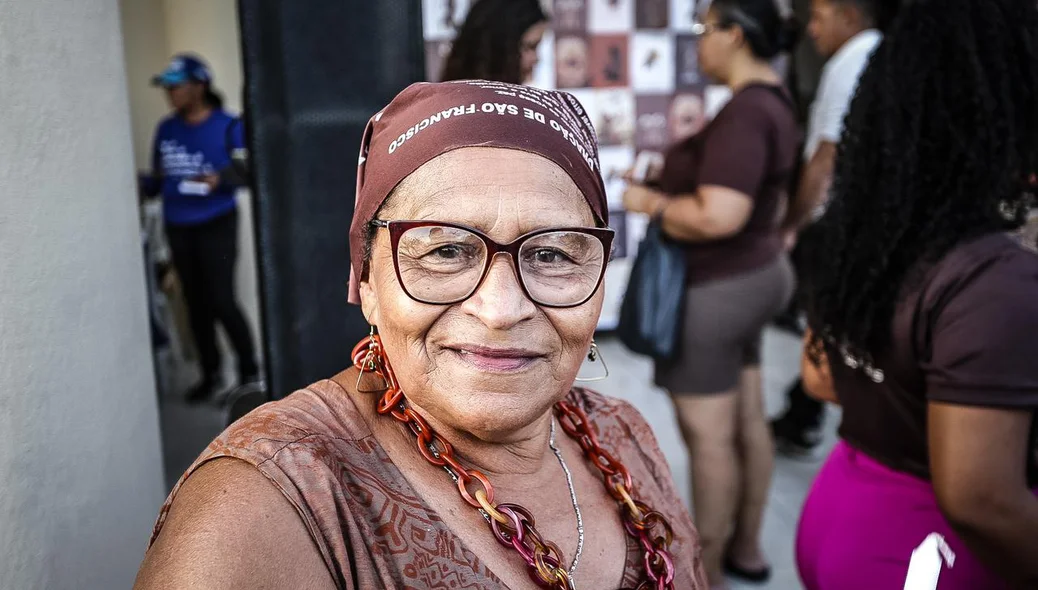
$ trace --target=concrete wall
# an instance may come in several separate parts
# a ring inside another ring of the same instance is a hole
[[[118,0],[0,0],[0,217],[0,588],[23,590],[130,588],[164,492],[133,170],[133,157]]]
[[[170,57],[168,47],[163,0],[120,0],[126,64],[135,160],[137,169],[146,170],[150,168],[153,133],[157,122],[168,113],[168,106],[163,92],[150,86],[150,79],[167,65]]]

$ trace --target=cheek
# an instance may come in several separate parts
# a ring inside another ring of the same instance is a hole
[[[574,369],[578,368],[587,354],[597,326],[604,298],[604,289],[600,288],[595,297],[584,305],[574,309],[546,309],[545,314],[551,324],[557,332],[562,343],[562,364],[568,368]]]
[[[700,67],[704,68],[709,65],[712,52],[712,49],[709,43],[704,40],[699,45],[697,53],[697,60]]]
[[[425,336],[431,327],[444,312],[444,308],[418,303],[405,294],[400,287],[390,260],[379,259],[371,270],[371,286],[377,299],[377,318],[373,318],[389,353],[396,372],[408,371],[414,368],[402,365],[427,358],[424,352]]]

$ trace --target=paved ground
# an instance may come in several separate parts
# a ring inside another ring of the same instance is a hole
[[[663,393],[650,385],[651,364],[647,360],[630,354],[616,341],[605,339],[599,345],[609,364],[611,377],[595,386],[604,393],[628,400],[640,410],[653,427],[687,503],[689,493],[688,458],[680,440],[672,408]],[[798,516],[806,493],[821,461],[788,460],[780,457],[777,462],[771,496],[765,521],[764,548],[773,565],[774,575],[769,584],[760,586],[732,583],[733,590],[764,588],[771,590],[796,590],[801,588],[795,570],[792,544]],[[213,407],[188,407],[174,397],[163,404],[162,419],[167,481],[171,485],[223,426],[223,412]],[[798,362],[799,349],[797,339],[774,330],[765,335],[764,372],[766,404],[771,415],[778,415],[784,408],[783,390],[792,381]],[[834,443],[833,425],[837,419],[836,410],[830,411],[825,451]],[[173,388],[181,391],[193,375],[176,375],[172,380]]]

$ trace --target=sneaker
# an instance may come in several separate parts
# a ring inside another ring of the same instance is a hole
[[[777,451],[781,454],[792,457],[801,457],[810,456],[813,450],[821,444],[823,437],[822,427],[824,423],[825,405],[809,397],[803,389],[802,383],[799,379],[787,389],[786,396],[789,401],[789,407],[782,416],[771,422],[771,428]]]
[[[792,458],[813,458],[813,453],[822,442],[823,436],[821,428],[817,427],[811,427],[805,428],[794,424],[784,416],[771,422],[771,427],[777,453]]]
[[[799,313],[793,312],[794,313],[786,312],[774,318],[772,325],[778,329],[794,336],[800,337],[804,336],[806,325],[806,321]]]

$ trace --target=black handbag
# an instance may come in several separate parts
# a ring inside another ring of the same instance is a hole
[[[617,334],[622,343],[633,352],[651,357],[657,360],[671,360],[677,358],[685,297],[686,261],[683,249],[665,237],[658,218],[650,222],[635,259],[620,310]]]

